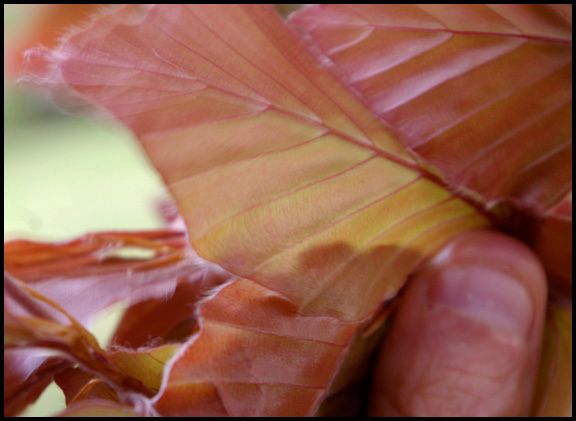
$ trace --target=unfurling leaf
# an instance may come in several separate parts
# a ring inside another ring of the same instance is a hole
[[[5,275],[5,323],[4,327],[5,345],[9,351],[26,352],[27,349],[39,349],[50,350],[56,357],[34,361],[24,376],[18,376],[14,366],[8,367],[13,378],[8,377],[9,381],[17,380],[21,383],[19,388],[9,393],[5,414],[16,414],[29,402],[29,393],[39,393],[56,374],[55,379],[64,392],[69,404],[89,399],[99,398],[124,403],[131,401],[127,397],[135,393],[148,397],[152,396],[159,390],[165,364],[179,348],[179,344],[169,344],[156,347],[143,347],[136,349],[113,349],[107,351],[101,348],[94,337],[79,323],[59,306],[53,302],[12,277]],[[32,357],[32,351],[28,354],[8,354],[8,362],[19,364],[22,369],[26,363],[24,359]],[[21,378],[38,379],[33,383]],[[72,364],[78,364],[80,368],[71,368]]]
[[[186,235],[183,231],[166,230],[136,232],[103,232],[91,234],[71,241],[53,244],[19,240],[7,242],[4,246],[4,269],[38,291],[61,305],[71,314],[84,323],[99,311],[119,301],[126,300],[135,303],[149,298],[170,295],[180,280],[184,278],[191,279],[202,277],[205,269],[202,263],[186,245]]]
[[[15,416],[22,412],[27,406],[36,400],[51,382],[55,374],[68,367],[69,363],[56,358],[47,359],[43,356],[27,350],[4,348],[4,417],[10,417]]]
[[[112,388],[102,381],[94,377],[94,376],[79,368],[68,368],[54,376],[54,380],[63,392],[66,400],[66,404],[69,405],[80,400],[99,398],[119,402],[116,392]]]
[[[207,296],[211,290],[228,280],[229,274],[223,273],[207,272],[202,278],[191,281],[183,281],[178,284],[171,297],[154,298],[134,304],[126,310],[111,340],[112,344],[127,347],[136,348],[154,343],[182,342],[197,331],[198,325],[196,310],[197,303]]]
[[[206,268],[185,245],[185,233],[181,231],[161,230],[145,232],[115,232],[91,234],[76,240],[56,244],[42,243],[20,240],[6,243],[4,249],[4,269],[21,278],[38,293],[48,295],[80,320],[86,322],[99,311],[118,301],[138,302],[147,299],[170,296],[179,283],[192,283],[207,277]],[[9,340],[14,348],[9,349],[5,357],[5,372],[8,376],[5,380],[5,415],[15,415],[38,396],[49,383],[55,373],[66,368],[70,363],[54,357],[48,358],[28,349],[32,344],[50,348],[61,347],[76,359],[83,354],[69,341],[59,345],[65,334],[75,339],[77,332],[84,336],[84,329],[78,322],[73,331],[59,323],[67,319],[57,312],[54,316],[58,323],[49,323],[42,318],[25,321],[5,314],[5,340]],[[53,331],[51,342],[47,343],[46,331],[49,327]],[[187,308],[191,316],[194,310],[194,302],[189,302]],[[24,397],[36,390],[30,399]],[[151,376],[147,371],[143,371],[142,376]],[[10,309],[5,302],[5,310]],[[149,370],[143,365],[141,370]],[[54,367],[49,370],[44,367]]]
[[[106,351],[101,348],[97,341],[81,324],[58,305],[17,280],[5,275],[4,280],[5,298],[11,301],[5,301],[4,345],[9,347],[20,348],[41,348],[51,350],[65,359],[79,364],[84,368],[97,373],[103,378],[116,385],[132,389],[142,394],[152,394],[149,388],[139,380],[127,375],[106,355]]]

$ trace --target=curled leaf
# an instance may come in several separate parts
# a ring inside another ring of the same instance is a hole
[[[224,273],[218,273],[213,271],[206,274],[200,279],[192,281],[184,280],[180,282],[170,297],[154,298],[134,304],[127,309],[117,327],[111,342],[115,345],[133,348],[154,344],[170,342],[182,342],[198,330],[197,311],[197,304],[209,294],[211,290],[228,280],[228,275]]]
[[[54,380],[64,393],[67,405],[83,400],[96,398],[110,400],[119,402],[119,399],[115,391],[103,381],[79,368],[73,368],[71,367],[56,375]]]
[[[107,353],[106,358],[120,371],[124,374],[138,380],[151,391],[156,392],[160,387],[165,366],[179,348],[179,344],[168,344],[155,347],[141,348],[134,350],[112,350]]]
[[[7,307],[5,301],[5,320],[4,324],[5,346],[12,348],[37,348],[51,350],[63,358],[79,364],[85,369],[91,372],[96,373],[111,384],[123,389],[133,390],[144,395],[153,395],[152,391],[140,381],[123,372],[106,356],[106,351],[101,348],[97,341],[82,325],[59,306],[21,282],[5,275],[5,294],[17,303],[26,303],[28,308],[38,307],[42,304],[47,306],[56,314],[60,313],[67,319],[68,323],[64,323],[51,317],[45,312],[46,316],[42,317],[29,311],[27,315],[13,305]]]
[[[37,291],[62,305],[68,312],[81,321],[86,321],[97,312],[118,301],[127,300],[134,303],[147,298],[170,295],[181,278],[193,279],[201,277],[206,267],[186,246],[186,233],[179,230],[159,230],[139,232],[102,232],[90,234],[74,240],[60,243],[46,243],[23,240],[10,241],[4,244],[4,266],[7,271],[25,282]]]
[[[69,366],[69,363],[57,358],[52,358],[48,359],[44,356],[28,350],[14,349],[4,349],[4,416],[9,417],[18,415],[30,404],[36,400],[48,385],[52,382],[54,375],[65,369]]]

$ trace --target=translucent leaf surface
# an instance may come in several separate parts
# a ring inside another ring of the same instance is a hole
[[[186,236],[183,231],[160,230],[137,232],[103,232],[91,234],[71,241],[59,243],[45,243],[22,240],[14,240],[4,244],[4,269],[25,282],[37,291],[62,305],[68,312],[81,321],[86,322],[96,313],[116,302],[126,300],[133,303],[147,298],[171,295],[179,279],[186,277],[190,279],[201,276],[204,269],[200,261],[186,248]]]
[[[398,134],[400,141],[436,168],[453,188],[480,198],[486,208],[493,209],[507,228],[532,242],[553,278],[571,284],[571,212],[555,213],[565,195],[572,189],[572,5],[400,5],[316,5],[302,9],[291,16],[291,23],[304,32],[324,58],[335,64],[332,68],[362,96],[382,121]]]
[[[335,65],[334,69],[364,97],[378,116],[397,133],[402,141],[419,155],[436,166],[454,187],[468,189],[482,197],[489,208],[506,201],[538,214],[556,203],[571,189],[572,24],[563,11],[548,5],[407,5],[319,5],[303,9],[292,16],[292,22],[307,33]]]

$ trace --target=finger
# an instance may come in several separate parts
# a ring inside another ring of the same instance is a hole
[[[463,235],[450,244],[415,276],[403,297],[389,336],[380,356],[375,375],[370,413],[375,416],[503,416],[528,415],[538,360],[546,301],[546,283],[541,265],[529,249],[517,241],[499,234],[488,232],[476,232]]]

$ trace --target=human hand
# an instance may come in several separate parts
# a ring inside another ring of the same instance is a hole
[[[371,416],[517,416],[529,414],[535,377],[538,368],[547,292],[545,275],[539,261],[526,246],[501,234],[486,232],[476,232],[463,235],[448,245],[416,275],[406,290],[379,358],[373,382],[370,410]]]

